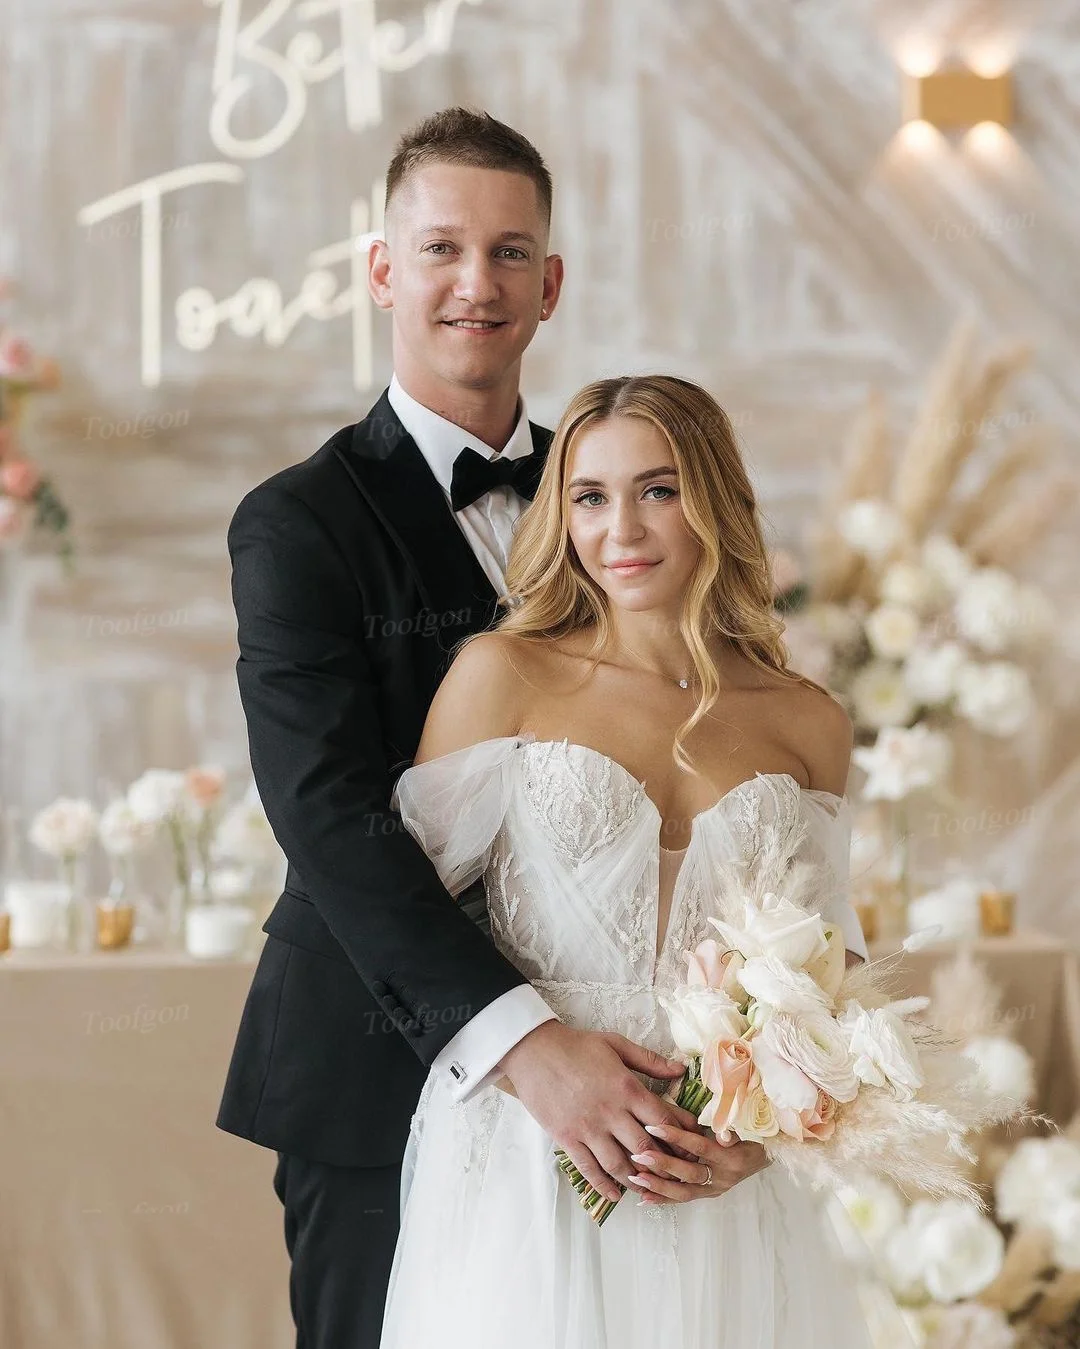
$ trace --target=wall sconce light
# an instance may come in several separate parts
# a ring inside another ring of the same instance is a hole
[[[951,67],[927,74],[905,75],[903,85],[903,117],[906,122],[923,121],[941,130],[967,129],[985,121],[1008,126],[1013,118],[1012,81],[1008,71],[989,77],[982,76],[964,67]]]

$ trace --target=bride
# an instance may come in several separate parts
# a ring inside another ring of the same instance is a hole
[[[716,864],[735,861],[752,868],[765,830],[795,826],[801,856],[818,864],[820,912],[843,927],[851,962],[867,952],[845,894],[852,812],[844,793],[853,737],[847,714],[822,688],[788,671],[755,497],[727,418],[708,393],[681,379],[657,376],[599,380],[575,396],[557,429],[535,500],[518,524],[506,578],[515,603],[493,631],[474,637],[458,652],[431,707],[414,764],[399,778],[392,802],[454,896],[483,875],[493,939],[568,1027],[617,1034],[671,1058],[676,1050],[658,997],[686,975],[685,951],[710,931]],[[757,1143],[737,1142],[729,1151],[702,1129],[662,1129],[649,1150],[624,1159],[629,1187],[602,1227],[591,1219],[556,1163],[554,1139],[525,1107],[532,1089],[510,1051],[500,1080],[456,1104],[435,1072],[428,1076],[414,1117],[402,1178],[402,1214],[379,1346],[386,1349],[861,1349],[867,1343],[853,1294],[833,1256],[817,1202],[771,1166]],[[584,1173],[600,1159],[571,1155]]]

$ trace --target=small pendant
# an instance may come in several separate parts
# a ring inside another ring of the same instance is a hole
[[[680,679],[678,682],[679,686],[684,689],[688,688],[689,679]]]

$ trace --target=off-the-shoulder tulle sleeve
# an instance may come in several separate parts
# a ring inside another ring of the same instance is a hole
[[[492,844],[505,815],[512,787],[512,755],[520,741],[516,736],[489,739],[409,767],[399,777],[391,799],[391,807],[399,811],[404,824],[434,864],[445,887],[455,896],[472,884],[485,870]]]
[[[849,900],[850,852],[854,813],[850,800],[824,791],[802,789],[803,818],[807,827],[807,836],[799,852],[800,856],[812,861],[822,869],[822,911],[823,917],[840,924],[845,934],[847,947],[866,958],[867,950],[857,915]]]

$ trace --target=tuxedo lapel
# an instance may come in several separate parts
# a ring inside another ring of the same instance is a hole
[[[395,414],[385,391],[367,417],[355,426],[351,440],[335,450],[362,495],[393,538],[413,576],[423,602],[433,614],[459,613],[464,607],[470,610],[468,622],[463,625],[469,632],[487,629],[496,617],[498,595],[457,524],[440,487],[424,457]]]

